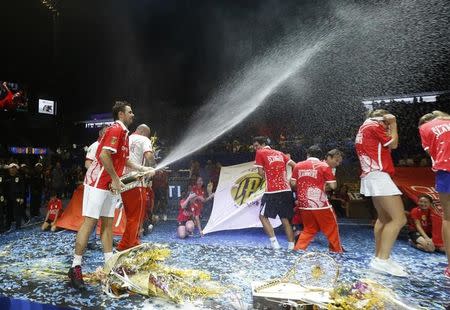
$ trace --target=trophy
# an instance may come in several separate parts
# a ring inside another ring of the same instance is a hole
[[[331,302],[331,298],[330,294],[337,283],[339,275],[339,266],[335,260],[327,254],[315,252],[310,252],[299,257],[291,268],[281,277],[262,282],[252,282],[253,305],[255,309],[266,308],[278,308],[278,304],[289,305],[301,305],[300,309],[318,309],[321,307],[325,308]]]
[[[118,194],[140,186],[144,186],[142,178],[154,171],[152,170],[148,170],[150,171],[143,172],[133,171],[124,175],[120,176],[120,180],[125,186],[120,189],[120,191],[114,191],[111,189],[111,185],[110,184],[110,189],[113,193]]]

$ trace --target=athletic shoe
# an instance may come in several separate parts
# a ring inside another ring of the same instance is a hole
[[[450,266],[446,268],[444,272],[444,276],[450,279]]]
[[[391,265],[395,267],[396,269],[404,271],[406,274],[407,272],[403,266],[401,266],[401,265],[390,258],[389,257],[388,261]]]
[[[68,274],[72,287],[79,290],[84,289],[84,282],[82,274],[81,266],[79,265],[70,268]]]
[[[271,245],[272,249],[273,249],[277,250],[281,248],[281,247],[278,242],[279,241],[274,241],[273,243],[271,240]]]
[[[370,263],[370,267],[376,271],[387,274],[400,277],[407,277],[408,273],[399,265],[391,260],[386,260],[380,259],[375,257]]]
[[[167,216],[165,213],[163,216],[163,221],[167,221]]]

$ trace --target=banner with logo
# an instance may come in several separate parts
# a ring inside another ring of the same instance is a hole
[[[258,227],[262,227],[259,217],[260,207],[260,202],[265,189],[265,182],[259,174],[252,161],[247,163],[226,167],[222,167],[216,192],[215,193],[213,207],[209,220],[203,231],[204,234],[223,230],[231,230]],[[277,217],[276,219],[269,219],[273,227],[277,227],[281,225],[281,220]]]
[[[443,243],[441,230],[443,211],[439,202],[439,195],[435,188],[435,174],[430,167],[397,167],[393,179],[396,184],[402,192],[415,202],[418,202],[418,196],[422,194],[426,194],[432,197],[435,203],[432,214],[432,238],[435,245],[442,246]]]

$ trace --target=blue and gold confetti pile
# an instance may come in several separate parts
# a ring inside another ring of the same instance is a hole
[[[280,276],[285,273],[300,254],[283,249],[276,252],[269,248],[268,240],[261,229],[251,229],[219,232],[201,237],[197,236],[182,240],[176,238],[176,223],[172,221],[160,223],[143,241],[167,244],[172,254],[163,263],[168,266],[179,269],[194,269],[207,271],[213,280],[221,284],[227,290],[220,297],[195,300],[184,304],[182,308],[209,309],[251,308],[252,298],[250,285],[252,281],[263,281]],[[89,307],[115,309],[132,308],[179,308],[180,306],[160,298],[148,298],[138,295],[133,295],[123,299],[116,299],[104,294],[100,284],[89,285],[86,291],[80,293],[71,288],[68,284],[66,273],[72,261],[75,233],[67,231],[53,233],[40,231],[37,225],[22,230],[0,235],[0,295],[31,300],[41,303],[77,308]],[[373,250],[374,244],[371,227],[366,225],[349,225],[345,224],[340,227],[345,253],[341,255],[331,254],[341,266],[340,282],[353,282],[365,278],[371,278],[396,292],[402,299],[429,309],[443,309],[450,304],[450,280],[444,278],[443,271],[446,262],[445,255],[424,253],[410,247],[402,236],[397,243],[394,250],[394,258],[406,266],[411,275],[408,279],[390,277],[372,273],[367,269]],[[93,272],[104,263],[100,245],[97,250],[88,250],[83,259],[84,273]],[[321,234],[310,246],[312,251],[327,251],[327,240]],[[287,246],[283,231],[277,231],[281,245]]]

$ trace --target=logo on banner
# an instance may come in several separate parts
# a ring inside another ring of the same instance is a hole
[[[237,179],[231,189],[231,194],[235,203],[239,206],[247,202],[250,197],[256,192],[264,190],[265,186],[265,180],[257,173],[249,173]]]

